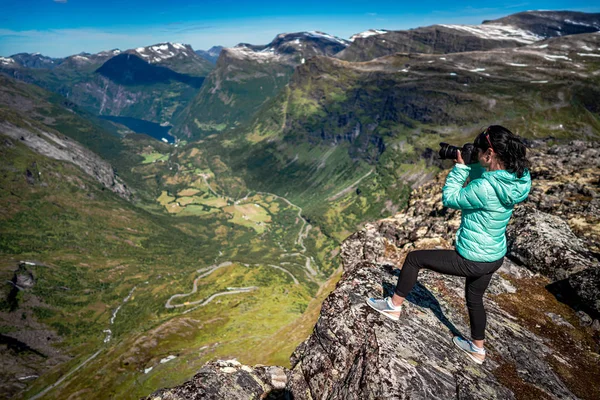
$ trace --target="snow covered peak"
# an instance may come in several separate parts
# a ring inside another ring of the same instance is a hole
[[[238,45],[231,48],[224,48],[223,51],[227,51],[229,55],[238,59],[241,59],[257,61],[258,63],[262,63],[279,60],[282,57],[276,53],[272,48],[268,47],[260,51],[256,51],[244,45]]]
[[[353,41],[358,38],[365,38],[371,36],[384,34],[388,32],[387,30],[379,29],[369,29],[369,30],[353,35],[350,37],[350,41]]]
[[[9,57],[1,57],[0,55],[0,64],[8,65],[13,64],[16,62],[11,58]]]
[[[92,61],[87,57],[88,56],[83,55],[75,55],[71,57],[74,61],[82,63],[88,63]]]
[[[169,43],[169,44],[177,49],[181,50],[185,50],[186,48],[183,44],[177,43]]]
[[[439,26],[462,31],[469,33],[478,37],[490,40],[513,40],[522,43],[529,44],[546,38],[535,34],[531,32],[511,25],[495,24],[470,25],[454,25],[440,24]]]
[[[131,51],[136,53],[146,61],[152,63],[157,63],[180,55],[184,57],[189,57],[195,54],[189,46],[179,43],[175,43],[167,42],[145,47],[139,47]]]

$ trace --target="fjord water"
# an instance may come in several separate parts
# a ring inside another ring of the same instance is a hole
[[[148,135],[160,141],[161,140],[166,139],[168,143],[175,143],[175,138],[171,135],[169,133],[171,126],[162,126],[157,123],[132,117],[112,116],[100,116],[101,118],[122,124],[135,132]]]

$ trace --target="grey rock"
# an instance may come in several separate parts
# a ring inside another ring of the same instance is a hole
[[[592,319],[588,314],[583,311],[579,311],[575,314],[580,318],[580,324],[583,326],[590,326],[593,324],[593,320]]]
[[[340,281],[335,290],[323,303],[320,316],[313,333],[292,355],[292,372],[302,377],[308,387],[310,396],[295,396],[300,399],[305,398],[365,399],[386,397],[391,398],[440,399],[455,398],[459,392],[459,398],[516,398],[512,390],[499,382],[493,371],[499,366],[500,357],[490,357],[482,368],[473,369],[470,363],[450,342],[453,334],[468,334],[468,320],[451,304],[458,299],[464,303],[462,279],[424,271],[420,273],[419,282],[406,300],[401,320],[394,322],[371,310],[364,302],[367,297],[379,297],[391,294],[397,279],[397,269],[379,266],[371,261],[358,261],[354,258]],[[560,398],[571,398],[575,397],[553,371],[545,359],[553,352],[542,339],[516,323],[516,319],[498,305],[488,300],[488,336],[494,338],[494,349],[505,361],[518,365],[522,379]],[[371,227],[347,239],[343,246],[364,249],[365,243],[346,243],[350,241],[361,241],[378,234]],[[507,292],[499,276],[492,281],[490,292]],[[381,258],[382,254],[368,254],[371,260]],[[513,265],[508,270],[521,268]]]
[[[131,199],[132,195],[131,191],[120,178],[116,176],[115,172],[112,166],[107,162],[94,153],[75,141],[65,136],[60,136],[54,133],[31,127],[31,131],[29,130],[17,127],[7,122],[2,122],[0,125],[0,133],[17,140],[19,140],[33,150],[45,156],[58,160],[71,162],[80,168],[87,174],[118,195],[126,199]],[[28,175],[27,179],[30,184],[34,183],[34,177]]]
[[[585,305],[600,315],[600,266],[597,265],[587,269],[574,275],[570,276],[568,281],[571,286]]]
[[[566,222],[555,216],[541,212],[529,205],[516,208],[513,218],[506,231],[508,247],[508,255],[533,270],[556,280],[566,279],[569,275],[583,270],[597,264],[591,253],[584,245],[582,241],[575,236]]]
[[[565,326],[572,328],[574,328],[574,326],[563,318],[563,317],[557,314],[550,312],[548,312],[544,314],[547,315],[556,325]]]
[[[225,400],[252,399],[291,399],[289,392],[285,388],[288,380],[285,369],[281,367],[270,367],[262,366],[250,367],[233,360],[220,360],[204,365],[193,379],[173,389],[162,389],[146,397],[147,400],[182,400],[205,399]]]

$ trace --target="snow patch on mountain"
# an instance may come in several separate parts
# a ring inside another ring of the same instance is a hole
[[[309,31],[305,33],[305,35],[323,39],[328,39],[326,40],[334,41],[345,46],[349,45],[348,41],[326,33],[318,31]]]
[[[496,24],[474,25],[458,25],[440,24],[440,26],[469,33],[478,37],[491,40],[513,40],[522,43],[528,44],[545,39],[545,38],[528,31],[509,25]]]
[[[76,55],[72,57],[75,60],[85,62],[90,62],[90,59],[87,57],[79,55]]]
[[[568,19],[565,19],[564,22],[569,24],[582,26],[589,27],[593,28],[600,29],[600,26],[597,24],[589,24],[577,21],[573,21]]]
[[[239,45],[231,48],[222,49],[228,52],[230,56],[240,59],[253,60],[259,63],[263,63],[273,61],[278,61],[281,57],[271,48],[267,48],[262,50],[258,52],[251,49],[243,45]]]
[[[369,30],[356,34],[355,34],[350,37],[350,41],[353,41],[358,38],[365,38],[371,36],[384,34],[388,32],[387,30],[377,29],[369,29]]]
[[[186,46],[180,43],[172,43],[168,42],[146,47],[139,47],[135,49],[138,54],[148,60],[149,62],[156,63],[175,57],[181,54],[185,56],[190,56],[186,53],[193,51],[187,48]]]
[[[571,59],[565,55],[544,55],[544,58],[551,61],[555,61],[559,59],[565,60],[567,61],[571,61]]]
[[[0,63],[8,65],[9,64],[13,64],[16,62],[11,58],[1,57],[0,55]]]

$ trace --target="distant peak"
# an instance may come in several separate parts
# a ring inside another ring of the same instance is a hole
[[[353,35],[350,37],[350,41],[353,41],[358,38],[365,38],[371,36],[379,35],[387,33],[388,31],[384,29],[369,29],[369,30]]]

